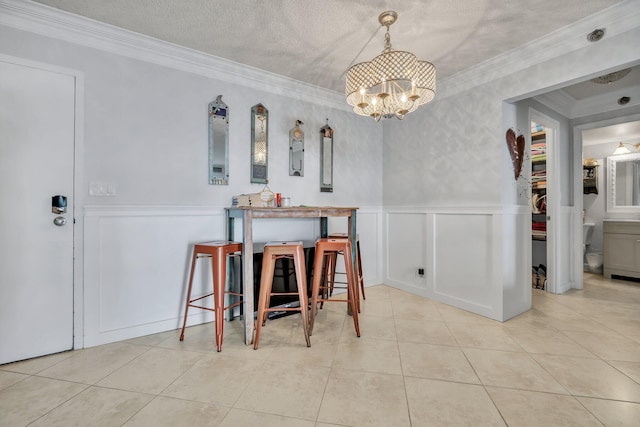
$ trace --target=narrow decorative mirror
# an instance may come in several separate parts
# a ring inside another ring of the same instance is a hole
[[[268,183],[268,110],[261,104],[257,104],[251,108],[251,176],[250,183]]]
[[[320,129],[320,192],[333,192],[333,129],[328,124],[328,119],[326,119],[326,125]]]
[[[296,120],[295,127],[289,131],[289,174],[291,176],[304,176],[304,133],[299,127],[304,123],[300,120]]]
[[[209,171],[209,184],[214,185],[229,185],[229,137],[228,133],[229,125],[229,111],[228,107],[222,100],[222,95],[219,95],[216,100],[208,104],[208,115],[209,161],[208,165]]]

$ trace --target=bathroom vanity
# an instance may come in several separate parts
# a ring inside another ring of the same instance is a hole
[[[606,278],[610,278],[614,275],[637,278],[640,278],[640,220],[605,220],[603,225],[604,253],[604,268],[603,273]]]

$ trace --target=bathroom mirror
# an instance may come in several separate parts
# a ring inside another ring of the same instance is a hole
[[[301,120],[296,120],[295,127],[289,131],[289,176],[304,176],[304,133],[299,126],[303,124]]]
[[[640,153],[633,153],[631,154],[619,155],[607,157],[607,212],[630,213],[640,213]]]
[[[208,104],[208,154],[209,184],[214,185],[229,185],[229,173],[228,169],[229,165],[229,111],[228,107],[222,100],[222,95],[219,95],[216,100]]]
[[[326,119],[326,125],[320,129],[320,192],[333,192],[333,129],[328,124],[328,119]]]
[[[266,184],[268,180],[268,110],[262,104],[257,104],[251,108],[251,154],[250,183],[262,183]]]

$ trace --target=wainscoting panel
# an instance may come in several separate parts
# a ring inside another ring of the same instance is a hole
[[[530,308],[530,298],[531,288],[530,277],[525,274],[529,267],[527,256],[530,252],[530,236],[525,229],[530,230],[530,212],[528,206],[518,207],[507,210],[500,208],[460,208],[442,209],[396,208],[385,211],[385,263],[384,283],[414,293],[497,320],[503,321]],[[424,276],[418,274],[418,267],[425,267]]]
[[[226,217],[224,208],[208,207],[120,207],[85,207],[84,228],[84,346],[88,347],[174,329],[181,327],[193,243],[226,238]],[[382,283],[380,235],[381,208],[369,208],[358,211],[357,224],[361,242],[365,281],[368,286]],[[309,219],[290,220],[264,219],[254,221],[254,242],[289,239],[314,241],[319,233],[319,220]],[[207,260],[201,260],[194,276],[194,295],[206,294],[211,287],[211,275]],[[188,325],[213,321],[213,313],[190,309]],[[339,218],[329,224],[330,231],[346,231],[346,221]],[[240,239],[240,224],[236,223],[236,240]]]
[[[433,291],[435,296],[442,301],[456,301],[465,305],[472,305],[488,314],[493,310],[495,297],[498,285],[493,269],[493,248],[495,243],[493,237],[493,219],[491,214],[436,214],[434,219],[433,238],[433,252],[435,256],[434,286]]]
[[[430,293],[427,286],[426,274],[432,275],[432,271],[427,268],[427,243],[428,239],[427,226],[427,214],[420,212],[388,212],[386,220],[386,262],[385,266],[386,276],[385,283],[402,288],[427,297]],[[425,275],[421,276],[417,273],[419,268],[425,268]]]
[[[560,211],[559,224],[557,227],[557,250],[559,266],[555,266],[558,270],[556,289],[556,293],[563,293],[575,287],[575,282],[572,278],[575,269],[573,259],[571,248],[574,244],[575,239],[573,231],[574,229],[573,224],[575,220],[572,207],[568,206],[561,206]]]
[[[225,222],[224,209],[169,209],[163,208],[139,209],[124,208],[120,210],[87,210],[85,220],[85,347],[91,346],[168,330],[179,327],[185,299],[192,244],[199,241],[222,240],[225,236]],[[203,275],[198,272],[207,270],[200,267],[194,279],[194,293],[199,294],[210,288],[210,274]],[[195,324],[213,320],[212,313],[205,313],[201,310],[195,310],[188,323]],[[205,266],[206,261],[201,261],[201,267]]]

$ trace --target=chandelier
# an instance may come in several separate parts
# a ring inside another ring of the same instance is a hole
[[[415,111],[418,107],[431,101],[435,96],[436,74],[435,66],[429,62],[418,60],[414,53],[394,50],[391,45],[389,27],[396,21],[398,16],[395,11],[386,11],[379,15],[378,21],[386,30],[384,51],[370,61],[356,64],[350,67],[346,75],[345,93],[348,104],[352,106],[355,113],[360,115],[373,117],[377,122],[381,119],[395,117],[402,120],[408,113]]]
[[[627,68],[604,75],[591,79],[591,82],[598,84],[609,84],[617,81],[623,78],[631,72],[631,68]]]

